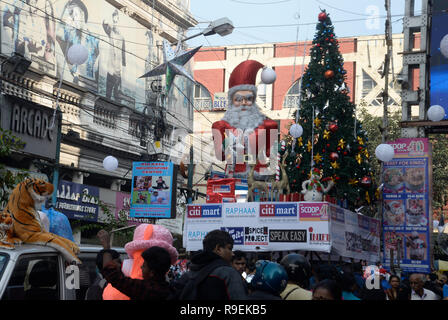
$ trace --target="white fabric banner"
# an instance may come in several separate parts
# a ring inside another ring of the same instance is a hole
[[[231,234],[234,240],[234,250],[251,251],[282,251],[295,250],[328,252],[336,252],[341,256],[374,261],[379,260],[379,220],[360,215],[326,202],[253,202],[251,203],[227,203],[188,205],[184,224],[183,245],[187,251],[194,251],[202,249],[202,241],[208,232],[215,229],[226,230]]]

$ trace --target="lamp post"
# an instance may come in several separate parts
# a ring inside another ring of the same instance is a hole
[[[88,58],[88,51],[83,45],[79,44],[75,44],[69,48],[66,53],[60,77],[58,87],[56,101],[56,107],[53,116],[51,125],[49,127],[50,130],[54,127],[55,117],[58,112],[59,122],[57,132],[57,141],[56,148],[55,165],[53,173],[53,179],[54,191],[52,195],[52,203],[56,208],[57,196],[58,185],[59,179],[59,169],[60,153],[61,141],[62,131],[61,133],[62,125],[62,114],[59,105],[59,100],[67,59],[73,65],[80,65],[86,62]]]
[[[179,41],[177,42],[184,42],[191,39],[201,35],[207,36],[211,35],[218,34],[221,36],[225,36],[232,33],[234,28],[232,21],[226,17],[224,17],[211,22],[208,27],[201,32],[186,38]]]

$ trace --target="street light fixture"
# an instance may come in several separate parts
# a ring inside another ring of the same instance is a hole
[[[226,17],[224,17],[211,22],[208,27],[201,32],[181,40],[178,42],[183,42],[191,39],[201,35],[207,36],[211,35],[218,34],[221,36],[225,36],[232,33],[234,28],[232,21]]]

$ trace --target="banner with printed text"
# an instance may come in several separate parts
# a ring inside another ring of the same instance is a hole
[[[65,214],[70,219],[76,219],[94,222],[97,222],[98,218],[99,207],[98,205],[99,191],[98,187],[75,183],[69,181],[61,180],[57,190],[57,201],[55,209]]]
[[[172,162],[134,162],[132,173],[133,177],[132,190],[130,204],[130,216],[137,218],[176,218],[176,192],[177,184],[176,169]]]
[[[431,264],[430,241],[430,231],[432,227],[431,214],[432,167],[431,163],[432,157],[431,146],[427,138],[403,138],[388,143],[394,147],[395,153],[394,159],[384,164],[383,173],[383,235],[384,239],[383,258],[383,264],[387,269],[391,263],[391,251],[392,249],[395,265],[399,259],[401,269],[406,272],[416,272],[429,273]]]
[[[185,219],[183,245],[188,251],[202,250],[202,241],[208,232],[215,229],[225,230],[234,238],[234,250],[253,251],[275,251],[298,250],[330,252],[333,236],[330,232],[330,204],[326,202],[255,202],[251,203],[227,203],[188,205]]]

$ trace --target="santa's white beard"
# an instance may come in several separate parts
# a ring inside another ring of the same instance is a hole
[[[253,129],[259,126],[267,117],[263,114],[262,114],[257,104],[254,103],[250,106],[239,106],[237,107],[232,104],[230,104],[222,120],[226,121],[233,127],[245,130],[248,129]],[[242,109],[247,109],[243,112]]]

